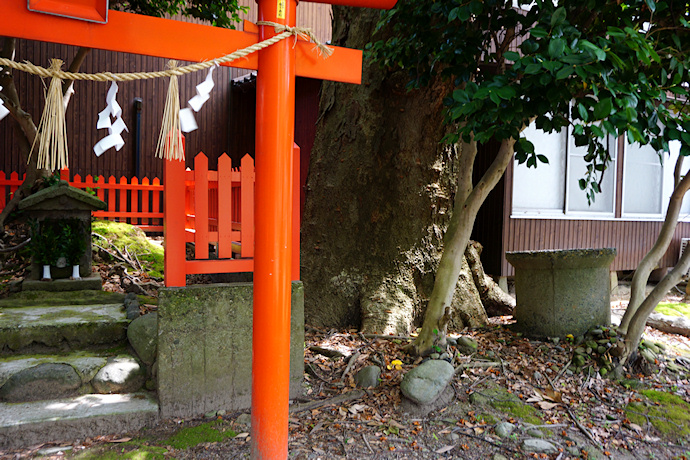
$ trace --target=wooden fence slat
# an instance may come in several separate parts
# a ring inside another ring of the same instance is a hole
[[[134,214],[138,213],[139,209],[139,205],[141,190],[135,189],[130,189],[130,201],[129,199],[130,206],[130,213]],[[138,226],[140,222],[138,218],[134,218],[129,222],[133,225]],[[139,182],[137,177],[133,177],[131,180],[132,185],[138,186]]]
[[[108,180],[108,195],[107,199],[108,207],[108,211],[112,212],[116,212],[117,210],[116,206],[117,204],[116,194],[115,190],[116,186],[116,180],[114,176],[110,176]]]
[[[161,209],[161,205],[160,203],[163,192],[154,190],[152,193],[152,197],[151,212],[158,213]],[[155,187],[160,185],[160,181],[159,178],[155,177],[152,182],[152,185]]]
[[[141,191],[141,202],[142,204],[141,211],[148,212],[150,211],[150,193],[149,189],[150,183],[149,178],[145,177],[142,180],[142,185],[146,187],[145,189]],[[151,221],[147,218],[141,218],[141,225],[149,226]]]
[[[217,200],[218,208],[217,212],[218,220],[218,258],[223,259],[232,258],[232,166],[230,157],[224,153],[218,160],[218,183]]]
[[[121,176],[119,183],[120,187],[118,187],[119,190],[118,209],[119,212],[128,212],[128,207],[127,192],[126,188],[121,186],[127,185],[127,180],[125,176]],[[129,223],[129,219],[122,219],[122,221]]]
[[[241,159],[241,221],[242,225],[241,254],[241,258],[250,258],[254,256],[254,160],[248,153]]]
[[[93,184],[97,186],[97,196],[100,200],[105,201],[105,180],[104,176],[97,176],[94,181],[98,183],[99,184]]]
[[[194,158],[194,175],[195,179],[194,190],[194,216],[196,234],[195,235],[195,259],[208,259],[209,255],[209,237],[208,233],[209,229],[208,216],[209,218],[208,206],[209,202],[208,183],[208,159],[202,151]]]

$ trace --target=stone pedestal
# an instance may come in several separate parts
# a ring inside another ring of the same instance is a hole
[[[252,362],[252,315],[253,285],[249,283],[237,283],[193,286],[161,289],[159,293],[158,324],[158,391],[161,417],[190,417],[221,409],[231,411],[249,408],[251,404]],[[290,371],[290,396],[295,397],[300,395],[304,371],[304,290],[301,282],[293,282],[292,289]]]
[[[581,335],[593,326],[609,325],[611,320],[610,305],[610,281],[609,268],[616,254],[615,248],[520,252],[507,252],[506,258],[515,268],[516,307],[514,314],[517,330],[533,337],[564,337],[568,334]]]

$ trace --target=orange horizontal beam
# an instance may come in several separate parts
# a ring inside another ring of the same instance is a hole
[[[363,7],[379,9],[390,9],[396,4],[397,0],[302,0],[308,2],[323,3],[335,5],[339,5],[355,7]]]
[[[254,272],[254,259],[224,259],[222,260],[186,260],[185,264],[186,274],[192,274],[226,273],[249,272]]]
[[[203,25],[109,10],[107,24],[101,24],[28,11],[26,0],[2,0],[0,11],[0,36],[5,36],[144,55],[196,62],[213,59],[250,46],[258,41],[258,34]],[[299,40],[296,45],[297,51],[296,75],[306,77],[353,83],[361,83],[361,51],[335,47],[333,55],[328,59],[318,56],[313,44]],[[257,53],[232,62],[228,66],[256,70],[258,66]],[[34,63],[45,66],[49,63]],[[114,69],[101,69],[105,71]]]

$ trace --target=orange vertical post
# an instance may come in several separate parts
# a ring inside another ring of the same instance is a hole
[[[209,212],[208,205],[209,201],[208,172],[208,158],[202,151],[195,157],[194,164],[194,187],[195,241],[195,259],[208,259],[209,255],[209,237],[208,233],[209,227]]]
[[[256,141],[255,224],[253,311],[252,409],[252,459],[287,459],[290,346],[290,336],[292,229],[292,152],[294,133],[295,54],[294,39],[287,39],[259,52],[257,80]],[[294,26],[296,21],[296,0],[259,0],[259,20]],[[275,35],[274,27],[261,26],[259,37],[262,41]]]
[[[250,155],[246,154],[241,160],[240,177],[240,212],[241,234],[241,258],[248,258],[254,257],[255,241],[254,237],[255,233],[254,205],[255,201],[255,168],[254,161]]]
[[[186,216],[184,210],[180,205],[185,200],[185,162],[176,160],[166,160],[164,167],[164,235],[165,246],[164,257],[164,275],[166,287],[182,287],[186,285],[185,259],[185,224]]]
[[[293,282],[300,280],[300,229],[301,223],[300,200],[300,147],[295,143],[293,147],[293,179],[292,226],[292,268],[291,273]]]
[[[225,258],[232,258],[232,174],[232,163],[230,157],[224,153],[218,160],[218,201],[218,257],[222,259]]]

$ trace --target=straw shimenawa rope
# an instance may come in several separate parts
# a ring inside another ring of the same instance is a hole
[[[178,80],[177,76],[173,74],[170,78],[170,80],[159,137],[156,149],[156,157],[171,160],[175,160],[184,161],[184,149],[182,141],[182,133],[180,127],[180,120],[179,113],[180,109]],[[168,64],[168,68],[175,69],[177,61],[171,60]]]
[[[38,142],[37,163],[37,169],[46,169],[52,171],[68,167],[68,157],[67,136],[65,120],[65,107],[63,102],[62,81],[59,77],[53,77],[47,92],[45,106],[38,128],[38,132],[34,140],[29,157],[30,159]],[[58,59],[52,59],[50,70],[59,70],[64,62]]]
[[[68,167],[66,131],[61,91],[59,95],[59,105],[56,96],[62,80],[115,81],[129,81],[165,77],[171,78],[157,150],[157,156],[172,159],[184,160],[184,155],[181,144],[179,125],[179,95],[177,77],[236,60],[266,48],[284,39],[294,36],[310,40],[315,44],[321,54],[328,58],[334,51],[320,42],[313,34],[310,29],[298,27],[290,27],[276,23],[260,21],[258,25],[273,26],[278,35],[216,59],[179,67],[170,64],[168,69],[161,71],[130,73],[118,73],[104,72],[91,74],[61,71],[62,60],[52,60],[50,68],[46,69],[28,62],[21,63],[5,58],[0,58],[0,66],[8,67],[45,78],[52,78],[50,88],[46,97],[46,102],[35,143],[39,143],[39,167],[53,171]],[[51,150],[51,146],[55,146],[55,151]],[[171,135],[177,131],[178,136]]]

